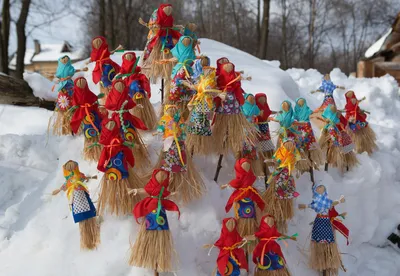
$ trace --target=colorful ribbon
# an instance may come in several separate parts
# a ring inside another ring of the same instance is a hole
[[[121,78],[130,76],[135,73],[135,71],[137,67],[137,65],[140,59],[140,58],[139,56],[136,60],[136,61],[131,72],[129,73],[116,76],[116,79],[120,79]]]

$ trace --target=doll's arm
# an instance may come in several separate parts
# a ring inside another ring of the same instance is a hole
[[[76,68],[75,73],[80,72],[88,71],[88,69],[89,68],[85,67],[82,69],[77,69]]]
[[[192,90],[196,90],[196,88],[190,81],[186,80],[180,82],[182,83],[182,84],[187,87],[191,89]]]
[[[250,81],[252,80],[252,77],[251,76],[245,77],[241,76],[241,80],[245,80]]]
[[[128,193],[129,195],[133,194],[135,196],[139,194],[140,195],[148,195],[146,191],[142,188],[138,188],[140,189],[128,189]]]
[[[120,50],[124,50],[124,47],[122,45],[118,45],[118,47],[109,53],[113,54],[117,51]]]
[[[275,111],[271,111],[271,114],[277,114],[279,112]]]
[[[345,87],[343,86],[336,86],[337,89],[343,89],[344,91]]]
[[[225,185],[221,185],[220,188],[222,190],[223,190],[229,187],[231,185],[227,184],[223,184]]]
[[[142,18],[139,18],[138,21],[140,25],[141,23],[141,25],[146,27],[149,28],[149,24],[145,22]]]
[[[311,91],[311,95],[312,94],[320,92],[324,92],[322,90],[318,89],[314,91]]]
[[[164,59],[157,61],[156,62],[160,64],[164,64],[172,62],[176,62],[179,60],[175,57],[168,59]]]
[[[268,121],[279,122],[279,121],[272,117],[268,117],[267,121],[268,119]]]
[[[294,236],[281,235],[281,237],[283,237],[285,239],[290,239],[295,241],[298,239],[296,238],[298,237]]]
[[[67,190],[66,189],[66,183],[65,183],[61,186],[60,187],[60,188],[53,191],[52,194],[53,196],[58,194],[59,192]]]
[[[250,241],[255,241],[256,239],[255,235],[253,233],[252,235],[248,235],[244,237],[245,240]]]
[[[335,206],[341,203],[344,203],[345,201],[345,197],[343,196],[341,196],[339,200],[334,201],[332,204],[332,206]]]
[[[309,207],[310,206],[308,206],[305,204],[298,204],[298,209],[303,210]]]

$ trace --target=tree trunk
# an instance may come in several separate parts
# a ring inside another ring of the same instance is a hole
[[[270,4],[270,0],[264,0],[263,3],[263,16],[261,32],[261,36],[260,40],[259,47],[258,55],[260,59],[266,59],[267,55],[268,42],[269,26],[269,20]]]
[[[116,37],[114,27],[114,8],[115,2],[113,6],[113,1],[109,0],[108,0],[107,11],[109,15],[108,16],[107,20],[109,28],[109,32],[107,36],[109,38],[110,38],[109,44],[112,49],[114,49],[116,46]]]
[[[257,39],[258,43],[260,43],[261,35],[261,26],[260,28],[261,21],[260,23],[261,19],[261,0],[257,0]]]
[[[100,36],[106,37],[106,28],[105,11],[105,0],[100,0],[99,3],[100,7],[99,18],[99,25],[100,27],[99,32]]]
[[[17,56],[16,73],[16,77],[22,79],[23,79],[24,67],[24,60],[26,49],[26,39],[25,28],[31,2],[31,0],[22,0],[22,4],[19,18],[16,25],[17,35]]]
[[[235,23],[236,30],[237,44],[237,45],[240,50],[242,43],[241,37],[240,26],[239,17],[235,8],[235,4],[234,0],[231,0],[232,9],[233,11],[233,15]]]
[[[316,5],[316,0],[311,0],[309,1],[310,7],[310,15],[309,28],[308,47],[308,67],[313,69],[314,65],[314,38],[315,24],[316,12],[317,14]]]
[[[0,47],[1,71],[6,74],[9,74],[8,61],[8,48],[9,44],[10,22],[10,1],[8,0],[3,0],[2,20],[1,25],[1,33],[0,40],[1,38]]]

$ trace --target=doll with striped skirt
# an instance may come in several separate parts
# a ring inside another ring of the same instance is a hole
[[[325,186],[321,184],[313,186],[313,198],[311,203],[307,205],[303,204],[299,204],[299,209],[312,208],[317,214],[313,224],[311,237],[310,256],[309,266],[313,269],[321,272],[324,271],[330,276],[338,275],[339,268],[344,268],[341,259],[340,253],[336,241],[335,230],[340,232],[347,240],[347,245],[348,243],[349,231],[338,218],[339,216],[343,217],[347,214],[345,213],[339,215],[335,209],[335,206],[345,201],[344,197],[341,197],[340,200],[334,201],[330,199]]]
[[[346,104],[345,108],[346,114],[345,118],[349,121],[349,127],[347,130],[353,141],[355,145],[355,149],[357,153],[361,153],[366,152],[370,155],[377,150],[376,139],[376,134],[369,125],[366,119],[367,117],[367,111],[360,109],[359,104],[364,99],[358,100],[355,95],[354,91],[349,91],[345,94],[346,100]]]
[[[96,215],[96,210],[89,195],[87,187],[84,182],[87,182],[90,178],[81,173],[77,162],[71,160],[63,165],[63,172],[65,179],[65,183],[60,188],[53,191],[52,195],[56,195],[61,191],[66,192],[73,218],[75,223],[79,223],[80,233],[80,245],[81,249],[90,250],[95,250],[100,243],[100,227]]]
[[[256,177],[253,172],[250,161],[244,158],[242,158],[236,161],[234,169],[235,169],[235,178],[227,184],[221,186],[221,190],[231,186],[235,190],[231,195],[226,205],[225,210],[228,213],[233,206],[234,210],[235,216],[237,222],[237,226],[239,234],[244,237],[255,233],[258,226],[257,219],[260,215],[259,212],[264,210],[265,204],[257,189],[253,187]],[[253,251],[255,244],[253,243],[245,245],[244,249],[249,255]]]
[[[176,270],[172,268],[175,257],[172,236],[170,230],[166,211],[171,211],[180,213],[178,206],[168,198],[172,195],[168,189],[170,177],[170,173],[161,169],[157,169],[153,171],[150,181],[143,188],[130,190],[134,196],[141,195],[145,198],[137,203],[133,210],[133,214],[138,224],[140,219],[145,218],[141,223],[141,227],[135,242],[131,248],[131,252],[129,260],[129,265],[151,269],[157,272],[171,272]]]

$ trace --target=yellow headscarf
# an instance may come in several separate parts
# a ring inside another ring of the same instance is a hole
[[[293,148],[293,150],[289,150],[285,147],[283,143],[278,149],[274,155],[274,159],[279,160],[280,162],[278,168],[283,168],[287,167],[289,171],[290,175],[292,171],[295,167],[296,162],[301,159],[300,153],[296,147]]]
[[[64,164],[63,168],[63,172],[65,179],[66,177],[66,182],[67,194],[68,200],[71,200],[72,195],[75,190],[80,189],[85,191],[88,192],[87,186],[82,182],[83,180],[82,175],[79,169],[78,163],[74,161],[70,160],[68,162]]]

